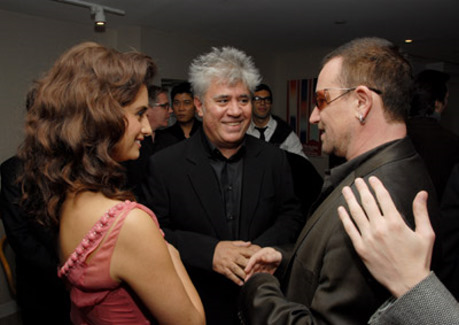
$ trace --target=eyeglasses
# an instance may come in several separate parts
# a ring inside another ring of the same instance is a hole
[[[169,102],[161,104],[160,103],[156,103],[152,106],[156,107],[159,107],[163,109],[169,109],[170,107],[170,106]]]
[[[266,97],[254,96],[253,98],[253,102],[254,101],[259,103],[263,101],[266,103],[272,103],[272,97],[270,96]]]
[[[353,87],[349,88],[325,88],[321,90],[315,92],[313,99],[314,105],[320,110],[324,109],[326,106],[350,92],[355,90],[358,87]],[[340,90],[344,92],[332,99],[330,99],[330,96],[329,91],[332,90]],[[367,87],[367,88],[376,93],[380,95],[383,93],[379,90],[371,87]]]

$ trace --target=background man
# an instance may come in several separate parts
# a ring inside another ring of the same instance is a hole
[[[276,115],[271,114],[272,105],[273,99],[272,92],[269,86],[265,84],[259,84],[255,89],[254,95],[252,101],[252,119],[246,134],[248,134],[277,146],[281,149],[285,150],[289,164],[291,168],[295,192],[301,203],[301,210],[306,219],[309,210],[312,204],[319,195],[323,182],[322,178],[313,165],[309,161],[303,151],[302,145],[298,137],[289,124]]]
[[[260,76],[251,59],[245,53],[230,47],[225,47],[201,56],[194,60],[190,68],[190,78],[195,94],[194,102],[203,122],[203,128],[190,138],[153,155],[149,162],[149,176],[144,187],[146,203],[156,214],[168,241],[177,248],[204,305],[208,324],[233,324],[237,322],[236,305],[239,286],[246,275],[244,269],[250,256],[262,246],[293,243],[302,227],[302,220],[298,202],[294,195],[288,163],[283,152],[273,146],[246,135],[251,116],[251,103],[252,91],[259,82]]]
[[[173,87],[171,91],[172,107],[176,120],[174,124],[168,128],[157,132],[157,136],[155,142],[155,152],[188,138],[196,132],[203,124],[195,117],[196,109],[194,102],[193,94],[190,82],[184,82],[174,87]]]
[[[149,106],[146,114],[153,133],[150,137],[146,137],[141,144],[139,159],[124,162],[123,164],[126,169],[127,181],[127,187],[131,189],[137,198],[138,200],[141,195],[141,183],[146,174],[147,168],[147,163],[149,158],[155,151],[155,135],[158,129],[161,128],[167,127],[171,112],[172,112],[168,97],[168,89],[152,85],[148,86],[148,94]]]
[[[447,106],[448,98],[448,93],[447,82],[450,76],[440,71],[430,70],[424,70],[417,75],[415,79],[413,98],[410,113],[410,117],[407,121],[407,131],[417,151],[425,163],[436,189],[438,198],[441,201],[446,184],[454,165],[459,162],[459,136],[444,127],[439,123],[440,115]]]
[[[265,84],[260,84],[255,89],[255,90],[252,102],[252,120],[246,133],[276,145],[282,149],[296,154],[306,158],[306,156],[303,151],[303,147],[298,137],[289,124],[276,115],[271,114],[273,98],[271,88]]]
[[[151,137],[153,143],[155,139],[155,131],[161,129],[166,128],[168,125],[169,119],[172,112],[171,106],[168,97],[168,90],[165,88],[152,85],[148,87],[149,99],[149,107],[146,113],[149,122],[153,133]]]
[[[282,287],[275,277],[267,273],[261,273],[251,276],[243,287],[241,303],[241,316],[247,323],[260,324],[364,324],[381,303],[389,296],[389,292],[382,288],[369,273],[355,251],[337,215],[337,208],[345,202],[340,190],[345,186],[355,187],[354,182],[356,177],[368,178],[372,174],[384,182],[398,209],[406,217],[406,222],[413,226],[412,201],[419,190],[434,192],[430,179],[422,161],[407,137],[404,119],[410,107],[411,66],[392,43],[379,38],[365,38],[355,40],[340,47],[325,57],[318,79],[315,97],[316,105],[310,117],[310,122],[318,124],[321,133],[322,149],[325,153],[332,153],[346,158],[347,162],[331,170],[325,179],[323,191],[317,203],[317,207],[306,223],[288,260],[287,251],[281,252],[266,247],[253,255],[245,271],[250,275],[253,270],[268,270],[273,272],[281,261],[278,274],[285,270]],[[434,200],[430,200],[431,217],[438,216],[438,210]]]

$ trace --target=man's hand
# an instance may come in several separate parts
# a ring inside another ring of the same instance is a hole
[[[266,273],[274,274],[282,259],[281,253],[273,248],[269,247],[266,247],[261,249],[252,256],[249,261],[245,269],[246,275],[245,282],[255,273],[265,272]]]
[[[351,239],[356,250],[369,270],[378,281],[391,291],[395,297],[399,297],[427,277],[430,271],[430,264],[435,236],[430,223],[427,208],[427,192],[423,191],[419,192],[413,202],[413,211],[416,227],[415,231],[411,230],[406,224],[380,180],[375,177],[370,177],[369,182],[375,193],[376,199],[362,179],[356,179],[355,184],[362,200],[360,205],[349,187],[345,187],[342,192],[349,208],[354,223],[343,206],[339,207],[338,212],[345,229]]]
[[[261,249],[258,245],[253,245],[249,242],[239,241],[220,241],[215,248],[213,260],[213,270],[225,276],[241,287],[243,280],[246,276],[244,269],[247,265],[249,258],[256,252]]]

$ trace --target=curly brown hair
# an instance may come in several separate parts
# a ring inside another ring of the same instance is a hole
[[[28,212],[41,224],[57,228],[59,221],[59,211],[68,193],[87,191],[101,192],[107,197],[117,199],[133,199],[133,194],[122,189],[124,182],[124,172],[120,164],[113,159],[113,150],[124,134],[126,125],[123,107],[133,102],[142,85],[148,86],[152,81],[156,68],[151,58],[144,54],[136,52],[121,53],[93,42],[85,42],[72,47],[59,58],[41,80],[37,81],[33,102],[26,115],[25,138],[18,151],[18,156],[24,163],[24,171],[19,180],[23,189],[22,207]]]

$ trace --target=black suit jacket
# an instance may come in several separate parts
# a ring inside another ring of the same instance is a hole
[[[59,264],[56,243],[57,238],[55,234],[33,221],[31,216],[24,213],[19,204],[22,193],[19,186],[16,182],[17,177],[22,170],[22,162],[16,157],[12,157],[1,164],[1,182],[0,203],[1,215],[8,241],[15,253],[16,269],[16,280],[17,298],[24,324],[35,324],[39,323],[54,324],[70,324],[70,299],[62,281],[57,276],[57,268]]]
[[[217,178],[209,162],[209,155],[205,148],[205,139],[202,132],[198,132],[188,140],[162,150],[150,158],[148,182],[143,185],[146,200],[144,203],[154,211],[165,234],[166,239],[177,248],[204,303],[209,323],[219,324],[232,323],[228,320],[230,314],[235,315],[235,304],[238,287],[223,276],[212,271],[212,265],[214,250],[217,243],[223,240],[239,240],[250,241],[261,246],[286,244],[294,242],[302,226],[302,219],[298,202],[294,194],[289,166],[284,152],[273,146],[250,136],[246,136],[246,152],[243,158],[242,192],[239,237],[231,238],[225,220],[225,212]]]
[[[459,136],[447,129],[441,126],[437,119],[426,117],[414,117],[407,120],[407,130],[408,134],[411,139],[416,150],[424,161],[432,180],[436,190],[438,199],[441,201],[448,179],[455,164],[459,162]]]
[[[141,186],[142,180],[146,177],[149,158],[154,152],[154,148],[155,144],[152,140],[151,135],[142,141],[138,159],[134,160],[130,160],[122,162],[121,165],[125,168],[126,176],[126,184],[125,188],[131,191],[136,196],[137,201],[141,201],[142,191]]]
[[[452,171],[448,182],[446,186],[441,204],[441,222],[448,226],[442,227],[444,263],[442,270],[438,274],[440,279],[454,296],[459,300],[459,164],[456,164]]]
[[[429,210],[433,225],[438,230],[438,220],[439,210],[432,183],[423,163],[408,138],[390,144],[365,160],[344,178],[317,208],[308,220],[298,239],[287,269],[282,288],[276,278],[267,274],[257,274],[244,285],[241,297],[241,317],[249,324],[366,324],[372,314],[389,295],[370,274],[357,254],[338,217],[337,208],[341,205],[346,206],[341,190],[345,186],[351,186],[354,190],[354,180],[358,177],[368,178],[372,175],[377,176],[384,184],[393,198],[395,204],[409,225],[413,226],[412,201],[419,190],[429,191]],[[436,258],[440,251],[436,248]]]
[[[177,122],[170,126],[164,129],[158,130],[156,131],[155,140],[155,146],[154,151],[155,153],[163,149],[182,141],[187,139],[181,127],[178,122]],[[202,126],[202,122],[196,118],[194,118],[193,126],[190,132],[190,137],[200,130]]]

